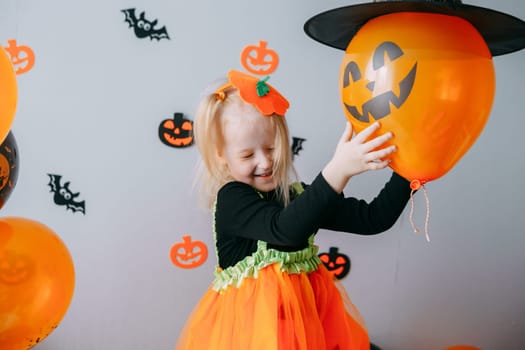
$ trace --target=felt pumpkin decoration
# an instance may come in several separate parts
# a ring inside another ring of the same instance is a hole
[[[277,53],[273,50],[267,48],[267,41],[259,41],[259,46],[253,45],[246,46],[241,53],[241,63],[245,69],[251,73],[259,75],[267,75],[272,73],[276,70],[279,63],[279,57]]]
[[[33,50],[29,47],[25,45],[17,45],[16,41],[16,39],[8,40],[8,47],[6,47],[6,50],[9,54],[11,58],[11,61],[15,70],[16,74],[22,74],[28,72],[34,66],[35,60],[35,56]]]
[[[275,114],[280,116],[284,116],[289,106],[289,102],[272,86],[266,83],[268,77],[264,79],[260,79],[232,69],[228,74],[229,82],[220,87],[216,91],[216,95],[219,100],[224,99],[224,90],[232,86],[237,89],[242,100],[253,105],[264,115],[269,116]]]
[[[319,254],[319,257],[328,271],[334,275],[334,277],[340,280],[346,276],[350,270],[351,264],[350,258],[346,254],[340,253],[338,247],[330,247],[329,252]]]
[[[175,266],[186,269],[193,268],[197,267],[201,265],[207,260],[208,254],[208,250],[205,244],[201,241],[192,241],[190,236],[187,235],[182,237],[183,242],[179,242],[173,245],[170,252],[170,256],[172,261]]]
[[[182,113],[174,113],[174,117],[171,119],[166,119],[161,122],[159,126],[158,132],[161,142],[168,146],[178,148],[183,148],[192,145],[193,141],[193,122],[189,120],[184,118]]]
[[[488,118],[494,97],[495,79],[491,53],[478,31],[467,21],[459,17],[431,13],[402,12],[385,15],[372,19],[363,25],[347,46],[340,72],[340,86],[342,105],[347,117],[357,133],[378,119],[382,125],[375,136],[391,130],[394,136],[389,143],[397,145],[397,151],[391,157],[390,167],[403,177],[415,181],[416,186],[441,177],[455,165],[473,144],[481,132]]]
[[[0,297],[0,313],[2,320],[1,324],[0,349],[28,349],[42,340],[56,328],[67,311],[73,295],[75,274],[71,255],[59,236],[46,226],[38,222],[29,219],[13,217],[0,218],[0,228],[3,235],[8,234],[0,240]]]
[[[8,133],[14,120],[17,102],[17,85],[16,76],[10,59],[2,46],[0,46],[0,89],[1,93],[0,104],[0,143],[4,140]]]
[[[17,144],[12,132],[9,133],[3,142],[0,146],[0,210],[2,208],[10,196],[17,182],[18,176],[19,161]]]

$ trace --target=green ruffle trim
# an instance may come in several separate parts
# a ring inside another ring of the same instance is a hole
[[[312,245],[302,250],[294,252],[285,252],[266,248],[266,242],[259,241],[257,251],[253,254],[244,258],[236,264],[216,273],[215,279],[212,284],[212,289],[216,291],[221,291],[232,285],[238,288],[241,284],[244,278],[257,278],[259,271],[268,266],[277,263],[280,265],[281,271],[291,274],[298,274],[304,272],[309,273],[317,270],[321,261],[318,256],[318,246]]]

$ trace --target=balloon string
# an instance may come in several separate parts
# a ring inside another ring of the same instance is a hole
[[[429,232],[428,231],[430,212],[430,204],[428,196],[428,194],[424,185],[422,185],[424,195],[426,203],[426,214],[424,228],[425,235],[427,242],[430,242]],[[416,190],[417,189],[412,189],[410,196],[411,206],[409,218],[412,227],[415,233],[419,233],[420,229],[416,227],[415,223],[414,222],[414,200],[413,195]]]
[[[413,218],[414,214],[414,200],[413,195],[416,190],[414,189],[413,188],[410,194],[410,198],[411,206],[409,218],[412,228],[415,233],[419,233],[420,231],[415,225]]]

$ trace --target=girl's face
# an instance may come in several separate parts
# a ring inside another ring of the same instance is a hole
[[[246,104],[234,104],[224,111],[223,128],[224,145],[221,153],[218,155],[220,159],[227,167],[232,177],[236,180],[247,184],[262,192],[267,192],[276,188],[276,182],[272,172],[273,164],[273,156],[275,144],[275,130],[270,118],[264,116],[253,106]]]

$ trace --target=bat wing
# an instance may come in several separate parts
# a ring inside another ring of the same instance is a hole
[[[121,10],[125,15],[125,22],[129,24],[129,27],[133,27],[136,25],[137,21],[137,19],[135,13],[135,8],[131,8],[129,9]]]
[[[48,186],[50,186],[51,190],[50,192],[56,192],[61,188],[60,183],[61,175],[47,174],[48,175],[50,179],[49,180]]]
[[[306,140],[302,138],[298,138],[294,137],[293,139],[292,150],[293,154],[299,155],[298,154],[298,152],[303,149],[302,147],[302,143]]]
[[[67,202],[66,207],[67,209],[71,209],[74,212],[80,211],[81,213],[85,214],[85,201],[77,202],[72,201],[68,203]]]
[[[149,36],[151,40],[154,39],[159,40],[164,38],[169,40],[170,39],[165,26],[163,26],[163,27],[159,29],[151,30]]]

